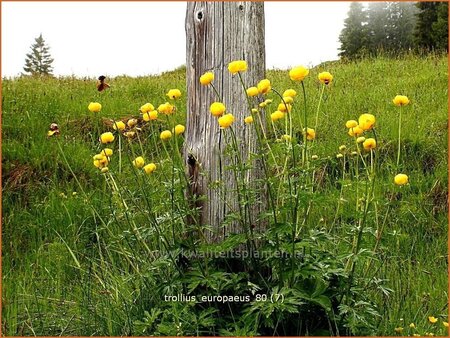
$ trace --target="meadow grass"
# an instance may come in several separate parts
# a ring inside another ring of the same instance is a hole
[[[3,194],[2,235],[2,332],[6,335],[109,335],[176,334],[167,323],[178,320],[197,323],[195,334],[208,334],[215,330],[200,331],[213,325],[205,318],[190,317],[185,307],[172,305],[170,319],[158,312],[160,287],[157,283],[164,270],[140,271],[148,257],[135,257],[132,248],[143,244],[127,234],[127,211],[117,212],[120,196],[112,194],[103,177],[92,164],[92,156],[101,150],[98,138],[101,132],[110,130],[104,120],[139,116],[139,108],[147,101],[157,105],[166,101],[165,94],[169,88],[178,88],[186,94],[185,69],[181,68],[160,76],[135,78],[117,77],[110,80],[111,90],[96,92],[94,79],[60,78],[34,78],[2,79],[2,172]],[[359,266],[356,273],[371,276],[380,282],[379,290],[369,289],[365,291],[381,310],[374,335],[395,335],[394,328],[403,327],[402,335],[431,332],[443,334],[443,329],[428,322],[428,315],[446,320],[448,311],[447,230],[448,165],[447,161],[448,95],[447,56],[430,55],[426,57],[405,56],[397,59],[387,58],[364,59],[356,62],[329,62],[310,70],[311,81],[305,81],[310,109],[315,110],[321,87],[316,78],[319,71],[330,71],[334,76],[333,84],[325,89],[320,112],[316,139],[310,153],[318,156],[317,165],[322,174],[310,222],[312,229],[327,229],[339,240],[331,251],[340,254],[342,248],[351,246],[349,233],[353,236],[355,193],[347,184],[341,161],[335,158],[340,145],[353,146],[344,123],[364,113],[375,114],[377,121],[379,170],[374,195],[380,201],[375,212],[378,224],[385,224],[382,240],[376,245],[376,228],[368,226],[363,241],[364,247],[377,248],[375,270],[369,265]],[[402,143],[402,171],[409,174],[411,184],[400,189],[394,186],[398,109],[391,103],[396,94],[408,95],[412,103],[403,110]],[[120,181],[128,198],[136,202],[136,210],[145,210],[146,205],[138,199],[140,189],[132,170],[125,166]],[[157,185],[171,172],[162,170],[151,177],[156,211],[163,211],[167,204],[167,187]],[[164,121],[155,123],[152,131],[145,131],[144,155],[157,161],[161,154],[151,145],[164,127]],[[281,91],[293,86],[285,70],[269,70],[266,74],[273,86]],[[143,237],[152,236],[146,213],[133,213],[133,219]],[[177,104],[176,123],[185,124],[186,105],[183,98]],[[62,133],[57,140],[47,137],[48,126],[57,122]],[[87,108],[90,101],[99,101],[103,107],[99,114],[90,113]],[[294,115],[294,135],[301,137],[299,115]],[[246,334],[244,327],[215,333]],[[140,146],[130,145],[133,152],[140,153]],[[275,111],[276,95],[269,94]],[[162,257],[158,264],[162,268],[166,262]],[[415,323],[416,329],[408,328],[409,323]],[[339,218],[338,226],[330,227]],[[160,325],[153,324],[157,317]]]

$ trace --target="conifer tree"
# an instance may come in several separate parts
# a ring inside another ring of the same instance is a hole
[[[52,75],[53,68],[52,64],[54,60],[51,56],[49,50],[49,46],[45,42],[45,41],[40,33],[39,37],[35,38],[35,43],[31,47],[31,53],[27,54],[26,55],[24,70],[27,73],[31,75]]]
[[[341,44],[339,55],[343,57],[354,58],[359,56],[364,50],[364,46],[366,45],[367,35],[367,17],[362,4],[358,2],[352,2],[346,20],[345,18],[344,27],[339,37]]]

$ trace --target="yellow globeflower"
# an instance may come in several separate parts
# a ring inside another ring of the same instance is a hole
[[[446,326],[448,328],[449,327],[449,323],[445,321],[442,322],[445,328]]]
[[[356,141],[358,144],[361,143],[362,143],[367,139],[365,137],[361,136],[362,137],[358,137]]]
[[[271,115],[271,120],[274,122],[279,120],[283,118],[284,118],[284,113],[278,110],[274,112]]]
[[[144,114],[149,112],[153,110],[154,110],[154,106],[150,103],[147,103],[142,106],[141,105],[140,112]]]
[[[95,161],[99,161],[102,162],[106,157],[107,156],[101,153],[99,154],[97,154],[93,156],[93,160]]]
[[[156,169],[156,165],[154,163],[150,163],[146,165],[143,168],[146,174],[150,174],[154,172]]]
[[[319,158],[318,155],[312,155],[311,158],[313,160],[317,160]]]
[[[128,120],[127,124],[129,128],[132,128],[137,125],[137,121],[138,123],[137,119],[133,118],[132,118]]]
[[[337,159],[342,158],[343,158],[344,155],[340,153],[339,152],[336,156],[336,158],[339,158]]]
[[[439,320],[433,316],[429,316],[428,318],[429,322],[433,324],[437,322]]]
[[[122,121],[115,121],[113,125],[113,129],[116,130],[117,130],[121,131],[125,129],[126,127],[125,123]]]
[[[151,120],[156,120],[158,117],[158,112],[157,110],[153,110],[149,112],[143,114],[143,120],[147,122]]]
[[[100,169],[104,166],[103,165],[100,160],[94,160],[93,163],[95,167]]]
[[[306,136],[307,140],[314,140],[316,136],[315,130],[311,128],[306,128]],[[303,132],[305,132],[305,129],[303,129]]]
[[[144,161],[143,157],[140,156],[138,157],[134,160],[133,159],[133,164],[136,168],[140,168],[139,169],[143,167],[145,163],[145,159]]]
[[[253,109],[252,107],[251,112],[255,114],[258,113],[258,109],[254,108]]]
[[[271,89],[271,84],[269,80],[267,79],[262,79],[257,85],[258,90],[260,94],[264,94],[268,93]]]
[[[407,175],[405,174],[397,174],[394,178],[394,183],[397,185],[404,185],[408,183],[409,181],[409,179]],[[429,317],[430,322],[432,322],[432,320],[438,320],[434,317]]]
[[[203,85],[207,85],[211,83],[214,79],[214,73],[210,72],[205,72],[200,78],[200,83]]]
[[[346,149],[346,145],[343,145],[339,146],[339,151],[344,152]]]
[[[357,127],[351,128],[349,129],[348,134],[353,137],[354,136],[358,137],[360,135],[364,132],[363,129],[362,130],[359,126],[355,126]]]
[[[159,105],[158,109],[157,110],[161,113],[168,115],[172,114],[174,111],[174,106],[167,102],[166,103]]]
[[[415,324],[414,323],[410,323],[409,326],[411,328],[416,328]]]
[[[235,74],[239,72],[243,72],[247,70],[247,65],[246,61],[240,60],[236,60],[238,61],[233,61],[229,63],[228,68],[228,70],[231,72],[229,73]]]
[[[210,111],[212,115],[217,117],[222,116],[226,109],[225,105],[223,103],[219,102],[213,102],[210,107]]]
[[[332,74],[331,74],[328,72],[320,72],[318,76],[319,81],[324,84],[327,85],[332,82],[333,78]]]
[[[177,125],[176,125],[174,129],[175,135],[179,135],[184,133],[185,129],[185,127],[183,125],[179,124]]]
[[[286,97],[283,97],[284,102],[287,104],[292,104],[294,100],[293,99],[293,98],[289,96],[284,96]]]
[[[246,91],[247,95],[251,97],[256,96],[259,94],[259,91],[257,87],[249,87]]]
[[[359,124],[360,128],[364,130],[368,130],[372,129],[376,121],[375,116],[371,114],[362,114],[359,118]]]
[[[401,106],[408,105],[410,102],[407,96],[399,95],[398,95],[393,99],[393,103],[397,106]]]
[[[234,116],[231,114],[225,114],[227,115],[221,116],[218,120],[219,126],[224,129],[230,127],[234,120]]]
[[[180,96],[181,98],[181,91],[178,89],[170,89],[166,95],[167,96],[171,99],[175,99],[174,100],[179,98]]]
[[[277,110],[278,110],[284,113],[286,112],[290,112],[292,110],[292,106],[290,104],[286,104],[286,106],[282,101],[278,106]]]
[[[288,142],[291,142],[292,140],[291,136],[286,134],[285,134],[281,136],[281,140]]]
[[[394,330],[395,332],[401,334],[403,331],[404,330],[403,327],[396,327]]]
[[[114,135],[110,132],[106,132],[100,135],[100,141],[104,144],[110,143],[114,141]]]
[[[284,92],[282,96],[285,97],[289,97],[294,98],[297,94],[295,90],[293,89],[288,89],[285,91]]]
[[[353,128],[357,126],[358,126],[358,122],[355,120],[348,120],[346,123],[346,128]]]
[[[95,113],[100,112],[100,111],[102,107],[100,103],[96,102],[90,102],[90,105],[89,103],[88,108],[90,112],[94,112]]]
[[[253,123],[253,117],[251,116],[247,116],[246,118],[245,116],[244,122],[247,124],[249,124]]]
[[[108,167],[104,167],[102,168],[101,169],[101,173],[105,173],[109,171],[109,168]]]
[[[309,74],[309,70],[302,66],[297,66],[299,67],[292,68],[289,73],[291,80],[296,81],[303,81],[305,77]]]
[[[109,148],[104,148],[106,149],[103,149],[101,153],[104,154],[104,155],[109,157],[112,156],[113,152],[113,150]]]
[[[160,139],[164,141],[169,140],[172,136],[172,135],[171,131],[167,130],[166,130],[162,132],[161,131],[160,138]]]
[[[367,138],[363,143],[363,148],[366,150],[371,150],[376,148],[376,140],[373,138]]]

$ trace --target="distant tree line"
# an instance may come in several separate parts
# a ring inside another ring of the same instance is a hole
[[[366,9],[361,3],[352,2],[339,39],[341,43],[340,56],[352,59],[365,55],[376,55],[380,52],[391,54],[395,54],[405,51],[448,51],[448,1],[443,2],[371,2]]]

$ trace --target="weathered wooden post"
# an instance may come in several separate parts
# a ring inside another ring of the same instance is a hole
[[[248,64],[248,71],[242,74],[247,87],[256,85],[265,75],[265,41],[264,8],[263,2],[243,2],[188,2],[186,17],[187,69],[187,93],[188,97],[186,138],[184,154],[192,182],[192,193],[206,198],[200,202],[201,210],[199,220],[201,224],[212,226],[216,231],[206,234],[211,241],[218,241],[230,232],[239,232],[235,224],[225,229],[219,228],[231,206],[236,205],[236,196],[227,192],[226,203],[220,195],[220,189],[211,189],[211,183],[219,182],[231,191],[236,185],[232,173],[224,167],[229,164],[219,160],[219,154],[223,152],[223,137],[219,147],[219,126],[216,118],[212,117],[209,111],[210,104],[217,100],[211,88],[203,86],[199,83],[199,78],[205,71],[212,71],[215,75],[214,84],[222,97],[228,113],[233,113],[235,120],[233,127],[238,138],[242,140],[240,152],[245,159],[249,150],[255,150],[256,136],[252,128],[244,127],[244,117],[249,115],[246,98],[237,75],[231,76],[227,67],[229,62],[236,60],[245,60]],[[249,174],[256,179],[260,174],[257,167]],[[261,204],[257,204],[252,207],[252,213],[258,214]]]

